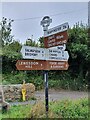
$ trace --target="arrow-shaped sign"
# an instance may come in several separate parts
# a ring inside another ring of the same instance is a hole
[[[52,49],[63,50],[63,52],[66,48],[66,44],[64,44],[57,46],[48,48],[48,49]]]
[[[23,46],[21,50],[22,55],[24,59],[30,59],[43,60],[47,60],[62,61],[67,61],[69,57],[68,51],[64,51],[56,49],[49,49],[43,48],[33,47],[27,46]]]
[[[66,61],[52,61],[38,60],[18,60],[16,64],[17,69],[20,70],[67,70],[69,66],[68,62]]]
[[[69,28],[69,26],[67,22],[65,23],[52,28],[47,30],[45,33],[44,37],[47,37],[54,34],[65,31]]]
[[[46,60],[53,60],[56,61],[54,60],[59,61],[68,61],[69,57],[68,51],[64,51],[53,49],[49,49],[48,53],[46,57]]]
[[[61,32],[48,36],[49,37],[44,37],[44,44],[45,48],[48,48],[56,46],[61,45],[66,43],[68,39],[68,35],[67,31],[63,31],[65,32]]]
[[[35,47],[27,46],[22,46],[21,53],[24,59],[36,59],[45,60],[46,58],[45,54],[46,52],[44,48]]]

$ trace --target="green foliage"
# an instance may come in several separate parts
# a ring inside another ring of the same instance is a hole
[[[85,27],[81,22],[81,25],[78,21],[78,24],[77,22],[75,26],[74,24],[74,27],[69,29],[69,39],[70,43],[74,42],[73,43],[83,44],[87,44],[88,38],[88,29],[87,24]]]
[[[35,86],[37,91],[38,90],[43,89],[44,87],[44,78],[43,78],[41,73],[40,72],[38,77],[38,74],[35,74],[36,71],[33,71],[33,75],[31,70],[31,74],[30,71],[28,74],[23,71],[18,71],[20,72],[13,72],[10,74],[2,74],[2,84],[22,84],[23,80],[25,80],[27,84],[28,83],[33,83]],[[85,79],[83,80],[79,78],[75,78],[75,79],[68,77],[66,76],[68,75],[62,75],[62,77],[58,77],[61,75],[56,75],[56,79],[54,76],[54,78],[52,77],[48,79],[49,87],[49,88],[53,89],[51,88],[56,89],[62,89],[71,90],[75,90],[84,91],[82,90],[86,91],[88,86],[88,84],[85,80]]]
[[[36,76],[38,77],[34,77],[34,79],[31,79],[30,82],[34,83],[34,84],[36,88],[37,90],[38,88],[38,90],[43,88],[44,86],[43,82],[44,84],[44,79],[43,81],[42,76]]]
[[[11,28],[11,23],[14,21],[10,19],[8,21],[8,19],[3,17],[1,22],[0,23],[0,28],[1,26],[0,33],[0,40],[2,44],[2,46],[6,45],[12,42],[13,36],[11,34],[12,29]]]
[[[25,105],[23,106],[19,105],[17,106],[11,106],[9,111],[6,113],[2,114],[2,117],[1,115],[0,113],[0,118],[27,118],[29,113],[30,113],[31,107],[31,105]]]
[[[88,72],[89,74],[90,54],[89,43],[90,43],[88,39],[88,27],[83,25],[82,23],[77,23],[74,27],[69,29],[68,32],[69,38],[67,43],[67,47],[66,49],[69,53],[69,68],[66,73],[66,71],[58,71],[60,70],[54,71],[49,71],[49,84],[50,88],[54,87],[58,88],[80,90],[87,89],[87,87],[89,76]],[[10,22],[8,23],[7,19],[3,18],[3,21],[1,22],[2,28],[0,32],[2,34],[3,34],[3,41],[1,38],[2,35],[0,35],[0,39],[2,43],[2,49],[0,49],[0,54],[2,58],[2,73],[6,75],[3,76],[7,76],[3,81],[4,84],[11,83],[17,83],[20,81],[17,79],[17,75],[19,79],[23,79],[25,77],[21,77],[21,72],[20,74],[18,73],[15,64],[16,66],[16,62],[18,59],[22,59],[20,52],[22,45],[17,41],[16,41],[13,39],[7,42],[6,42],[9,37],[7,36],[11,36],[11,26],[12,20],[8,21]],[[43,88],[43,76],[41,72],[39,71],[28,71],[25,78],[26,80],[26,82],[32,82],[37,86],[35,87],[39,89]],[[37,43],[31,39],[26,40],[26,43],[23,45],[31,46],[35,46],[44,47],[44,38],[42,37],[40,37]],[[6,26],[7,25],[9,25],[8,31]],[[9,29],[9,34],[6,32],[8,32]],[[24,73],[23,70],[22,73]],[[7,39],[4,38],[6,37]],[[3,30],[3,33],[2,32]],[[15,77],[12,77],[13,76]]]
[[[43,88],[43,84],[44,80],[43,81],[42,76],[31,76],[30,74],[29,78],[26,73],[23,71],[19,71],[21,72],[14,72],[16,73],[12,72],[11,74],[2,74],[2,84],[22,84],[24,79],[26,82],[27,83],[33,83],[35,85],[36,89],[42,89]]]
[[[38,102],[32,107],[30,116],[32,117],[30,118],[46,118],[45,108],[45,104],[44,103],[40,101],[41,102]],[[57,115],[52,112],[54,111],[49,110],[48,113],[48,118],[59,118],[59,116],[55,116]]]
[[[13,41],[11,44],[7,45],[5,45],[2,49],[3,53],[2,54],[2,69],[3,67],[2,72],[7,74],[9,72],[16,71],[16,66],[15,65],[17,60],[22,58],[21,54],[20,53],[21,46],[19,42],[17,41]]]
[[[23,71],[22,71],[18,73],[17,72],[13,73],[13,72],[10,74],[2,74],[2,83],[5,84],[22,84],[24,79],[25,79],[25,75]]]
[[[89,116],[88,111],[89,113],[88,108],[88,99],[81,99],[79,100],[73,101],[69,100],[65,100],[56,102],[54,103],[50,103],[50,107],[52,111],[58,115],[60,115],[64,118],[86,118],[84,119],[88,118],[88,114]]]
[[[16,60],[21,58],[20,49],[21,51],[21,46],[19,42],[17,41],[13,41],[11,44],[7,45],[6,45],[2,48],[3,54],[3,56],[7,57],[7,59],[9,59]]]
[[[79,79],[73,79],[75,80],[71,79],[67,79],[61,80],[63,79],[59,79],[57,80],[49,80],[49,88],[60,89],[73,90],[77,90],[82,91],[87,90],[87,84],[84,83],[83,85],[83,81]]]
[[[2,74],[0,72],[0,86],[2,83]]]
[[[38,43],[37,43],[31,39],[27,39],[25,44],[23,45],[30,46],[38,47]]]
[[[70,66],[71,72],[70,74],[73,76],[75,76],[74,78],[76,77],[75,74],[76,74],[78,79],[78,77],[83,80],[84,80],[88,71],[88,67],[87,63],[88,65],[90,61],[90,50],[88,48],[88,43],[89,45],[88,40],[88,27],[83,25],[83,24],[78,22],[74,27],[69,29],[68,33],[69,35],[69,39],[67,44],[67,48],[69,52],[70,56],[69,61],[71,68]]]
[[[41,44],[38,46],[43,47],[44,47],[44,39],[45,38],[41,37],[38,39],[38,42]]]
[[[51,118],[66,118],[70,119],[74,118],[77,119],[75,118],[79,119],[82,118],[86,120],[88,119],[86,118],[89,118],[88,100],[87,98],[83,98],[85,99],[73,100],[74,101],[68,100],[57,101],[51,102],[49,104],[49,112],[48,117]],[[1,115],[0,113],[0,118],[33,118],[31,117],[36,118],[46,118],[45,109],[45,104],[43,102],[39,102],[37,103],[33,106],[29,105],[25,105],[21,106],[22,105],[15,106],[11,106],[10,110],[6,113],[5,113]]]
[[[77,55],[81,55],[81,57],[85,59],[87,53],[88,47],[87,45],[82,44],[72,43],[71,46],[71,51],[72,49],[71,53],[75,55],[77,58]],[[83,53],[83,54],[82,55],[82,53]]]

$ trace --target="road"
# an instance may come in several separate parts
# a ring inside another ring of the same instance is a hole
[[[61,100],[65,99],[69,99],[73,100],[82,98],[86,98],[84,97],[88,98],[88,92],[84,92],[72,91],[61,91],[49,90],[48,94],[49,98],[49,101]],[[35,96],[37,99],[38,100],[44,100],[45,99],[45,95],[44,91],[36,91]]]

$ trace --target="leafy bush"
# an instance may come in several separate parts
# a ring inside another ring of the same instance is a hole
[[[32,73],[32,70],[31,73],[33,74],[26,74],[24,71],[19,71],[21,72],[13,72],[9,74],[2,74],[2,83],[5,84],[22,84],[23,80],[25,80],[27,84],[28,83],[33,83],[35,85],[36,89],[37,91],[37,89],[39,90],[44,88],[44,79],[41,73],[39,76],[38,74],[34,74],[34,72]],[[74,90],[78,90],[82,91],[83,90],[87,90],[87,84],[85,80],[86,79],[80,79],[79,77],[74,79],[70,77],[68,76],[70,75],[65,74],[67,75],[62,75],[60,78],[59,75],[57,75],[54,77],[48,78],[49,88],[59,89]]]
[[[21,84],[25,78],[25,76],[23,72],[19,72],[21,73],[16,74],[18,73],[14,74],[13,73],[9,74],[2,74],[2,83],[5,84]]]
[[[65,100],[53,103],[50,103],[50,107],[53,112],[58,115],[60,115],[65,118],[88,118],[88,99],[81,99],[79,100],[73,101],[69,100]]]

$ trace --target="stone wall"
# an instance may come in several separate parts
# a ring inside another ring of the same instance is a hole
[[[22,88],[23,88],[22,84],[19,84],[15,85],[2,85],[4,96],[5,101],[11,102],[15,101],[13,102],[18,101],[22,101]],[[28,100],[33,97],[34,97],[35,87],[32,83],[28,83],[24,85],[24,86],[26,90],[26,97],[25,95],[26,99],[27,100]]]

